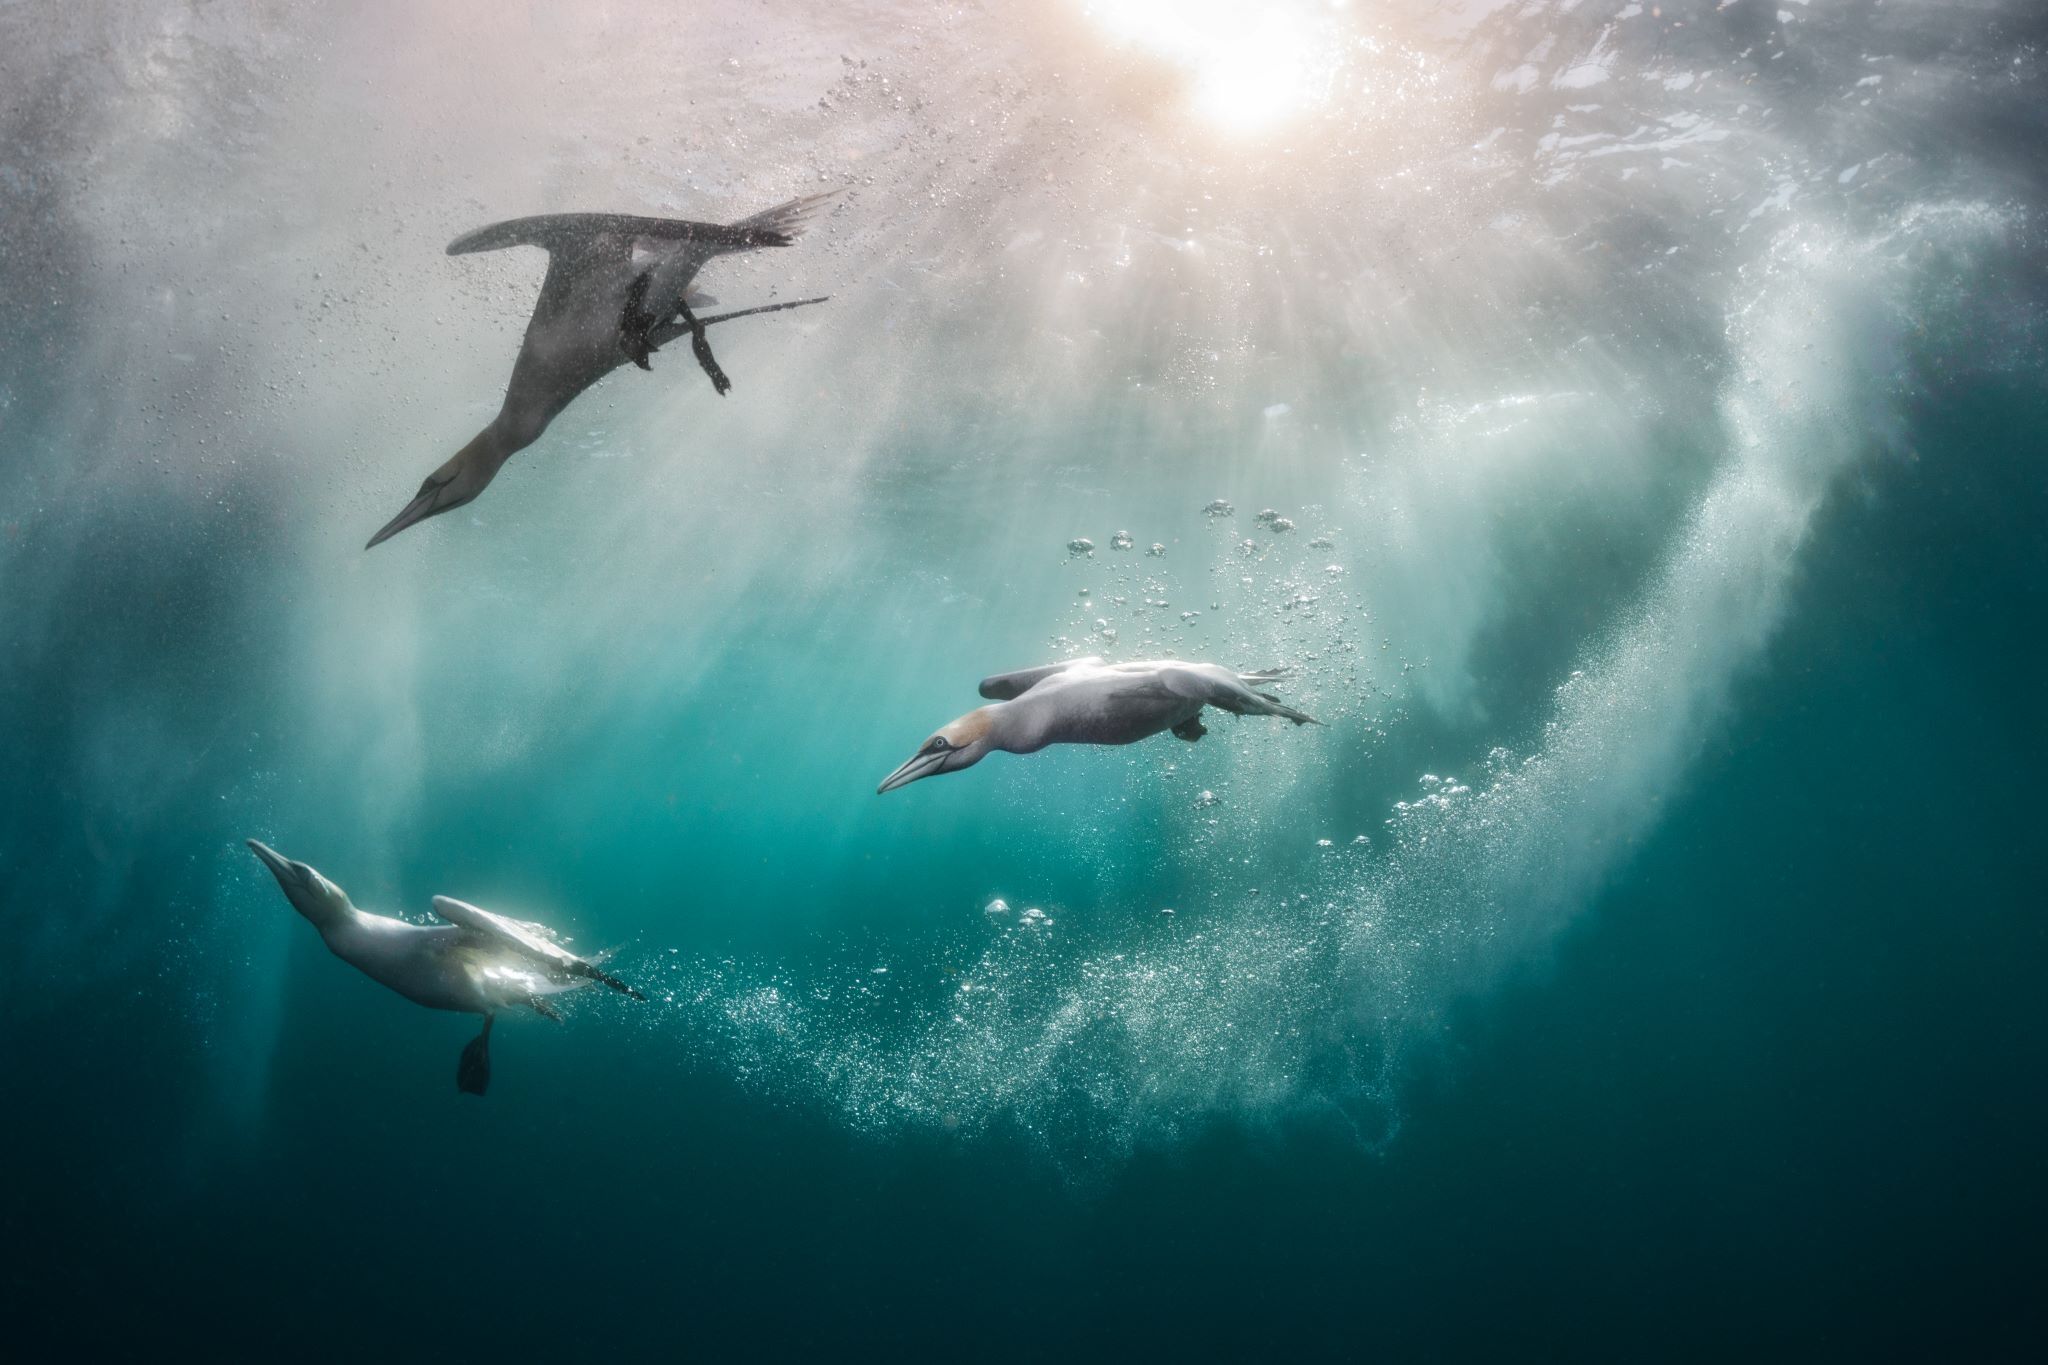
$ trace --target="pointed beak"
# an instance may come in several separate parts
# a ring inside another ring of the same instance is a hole
[[[365,546],[366,550],[376,546],[414,525],[460,504],[446,497],[447,481],[436,483],[430,480],[406,507],[371,538]]]
[[[878,785],[877,794],[883,794],[943,770],[946,753],[926,753],[920,752],[895,770]]]
[[[251,839],[246,841],[249,848],[272,873],[282,888],[289,892],[301,885],[302,881],[295,864],[258,840]]]

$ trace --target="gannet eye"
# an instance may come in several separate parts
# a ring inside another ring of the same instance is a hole
[[[952,747],[949,741],[942,736],[936,736],[929,741],[925,748],[925,752],[932,753],[942,752]]]

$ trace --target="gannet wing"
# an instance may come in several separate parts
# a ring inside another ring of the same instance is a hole
[[[582,959],[561,945],[558,933],[547,926],[500,915],[451,897],[437,896],[433,900],[433,912],[446,922],[486,935],[516,948],[525,956],[565,967]]]
[[[1076,666],[1099,665],[1103,663],[1101,656],[1090,656],[1034,668],[990,676],[979,683],[979,695],[992,700],[1014,700],[1045,679]]]
[[[541,247],[552,254],[581,255],[595,248],[607,252],[622,244],[630,254],[636,243],[645,252],[692,242],[725,251],[788,246],[801,234],[811,218],[840,192],[836,190],[793,199],[729,225],[624,214],[578,213],[527,216],[490,225],[458,237],[445,248],[451,256],[525,245]]]
[[[632,987],[605,972],[593,962],[563,948],[555,931],[547,926],[500,915],[450,897],[436,896],[432,901],[434,913],[444,921],[465,928],[536,963],[562,973],[590,979],[640,1000],[647,998]]]
[[[790,245],[795,234],[785,226],[750,219],[728,225],[620,214],[571,213],[524,217],[493,224],[458,237],[446,247],[447,254],[457,255],[522,246],[538,246],[552,254],[579,256],[595,251],[606,254],[637,239],[672,244],[692,242],[727,250]]]
[[[1278,715],[1299,724],[1319,723],[1312,717],[1286,705],[1277,698],[1254,690],[1232,672],[1213,664],[1182,664],[1163,667],[1156,672],[1157,684],[1175,696],[1195,700],[1238,715]],[[1269,680],[1261,675],[1250,675],[1261,682]]]

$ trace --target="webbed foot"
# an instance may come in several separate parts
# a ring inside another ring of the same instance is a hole
[[[489,1052],[489,1041],[494,1015],[486,1015],[482,1032],[468,1043],[462,1051],[457,1074],[458,1088],[461,1093],[482,1096],[487,1092],[491,1071]]]
[[[718,364],[708,344],[705,325],[695,316],[686,303],[678,303],[678,317],[690,329],[693,353],[720,396],[726,395],[733,386]]]
[[[1190,742],[1199,741],[1207,732],[1197,715],[1172,727],[1171,732],[1176,738]]]

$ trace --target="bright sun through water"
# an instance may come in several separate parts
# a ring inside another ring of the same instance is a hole
[[[1338,31],[1329,14],[1343,4],[1319,0],[1084,0],[1083,12],[1110,35],[1170,62],[1187,73],[1190,110],[1226,133],[1249,135],[1269,131],[1327,98],[1334,75],[1339,51]]]

